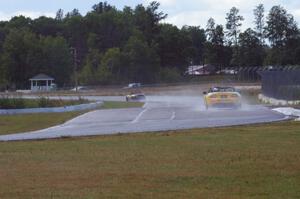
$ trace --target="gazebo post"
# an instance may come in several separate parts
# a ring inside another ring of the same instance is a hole
[[[33,90],[33,80],[31,80],[31,90]]]

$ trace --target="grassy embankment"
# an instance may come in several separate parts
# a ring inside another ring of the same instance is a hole
[[[0,135],[24,132],[42,129],[61,124],[65,122],[86,112],[85,110],[81,112],[77,112],[55,113],[41,113],[35,114],[13,115],[0,115]],[[126,102],[104,102],[104,104],[99,108],[102,109],[127,108],[138,107],[142,106],[144,103]]]
[[[13,98],[7,97],[0,97],[0,109],[15,109],[34,108],[38,108],[57,107],[71,106],[75,105],[91,103],[91,102],[82,98],[75,100],[52,99],[50,99],[46,97],[42,97],[35,99],[27,99],[20,97]]]
[[[300,198],[300,124],[295,122],[274,123],[274,124],[208,129],[188,130],[175,133],[151,133],[116,136],[104,136],[87,138],[65,139],[42,141],[0,143],[0,198],[141,198],[296,198]]]
[[[130,108],[141,107],[145,104],[141,102],[125,102],[109,101],[105,101],[103,105],[102,104],[101,109],[113,109],[126,108]]]

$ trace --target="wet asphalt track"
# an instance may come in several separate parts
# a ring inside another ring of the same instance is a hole
[[[147,102],[143,108],[104,110],[96,110],[80,116],[62,125],[38,131],[12,135],[0,136],[0,141],[28,140],[35,139],[43,139],[64,137],[102,135],[124,133],[133,133],[155,131],[161,131],[187,129],[198,128],[227,126],[271,122],[286,119],[284,115],[280,114],[260,105],[244,105],[241,110],[222,109],[205,111],[204,107],[202,97],[162,96],[152,96],[147,98]],[[93,97],[93,99],[102,100],[111,100],[115,101],[124,100],[124,98],[116,97]]]

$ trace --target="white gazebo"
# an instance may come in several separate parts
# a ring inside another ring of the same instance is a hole
[[[50,91],[52,89],[53,85],[54,78],[51,77],[47,75],[43,74],[39,74],[33,77],[34,78],[29,79],[31,83],[31,91],[35,92],[40,91]]]

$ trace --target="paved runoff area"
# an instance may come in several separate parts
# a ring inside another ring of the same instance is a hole
[[[61,125],[46,129],[33,132],[24,133],[0,136],[0,141],[12,141],[21,140],[42,139],[66,137],[101,135],[127,133],[149,132],[187,129],[198,128],[228,126],[250,124],[270,122],[278,121],[286,119],[286,116],[260,105],[250,105],[244,104],[242,109],[237,110],[231,109],[223,109],[205,110],[202,96],[148,96],[144,107],[140,108],[101,110],[96,110],[85,114],[71,120]],[[124,100],[124,97],[98,97],[97,100]]]

